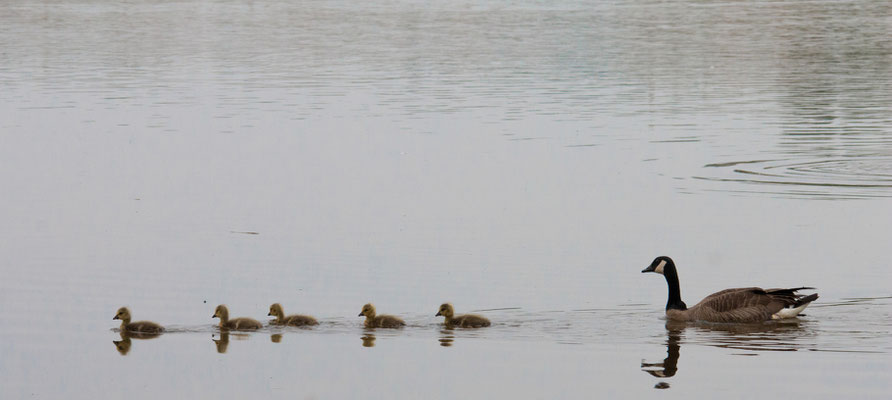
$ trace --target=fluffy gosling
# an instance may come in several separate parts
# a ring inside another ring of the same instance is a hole
[[[483,316],[471,314],[455,315],[453,306],[449,303],[443,303],[440,307],[436,315],[434,316],[445,316],[445,325],[448,327],[453,327],[472,328],[487,327],[491,325],[490,321]]]
[[[164,328],[160,325],[156,323],[148,321],[143,321],[131,322],[131,315],[129,309],[126,307],[120,307],[118,310],[113,320],[121,320],[120,330],[123,332],[140,333],[159,333],[164,331]]]
[[[370,303],[365,305],[364,305],[358,316],[365,316],[366,318],[364,323],[366,328],[400,328],[405,326],[405,322],[400,318],[390,315],[376,315],[376,308]]]
[[[270,324],[296,326],[309,326],[318,325],[317,320],[311,316],[294,314],[286,316],[281,305],[279,303],[275,303],[270,306],[268,316],[274,316],[277,318],[269,322],[272,323]]]
[[[260,329],[263,325],[259,322],[250,318],[239,318],[229,319],[229,315],[228,308],[223,304],[217,306],[212,318],[220,318],[220,323],[219,325],[221,329],[244,330],[253,330]]]

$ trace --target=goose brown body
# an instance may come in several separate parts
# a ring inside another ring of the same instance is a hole
[[[120,330],[123,332],[140,333],[154,334],[163,332],[164,328],[160,325],[154,322],[148,321],[141,321],[131,322],[131,315],[129,309],[126,307],[120,307],[118,310],[113,320],[121,320]]]
[[[445,325],[448,327],[453,327],[472,328],[487,327],[491,325],[490,321],[483,316],[471,314],[455,315],[453,306],[449,303],[445,303],[440,306],[437,314],[435,316],[445,316]]]
[[[364,324],[366,328],[400,328],[405,326],[405,322],[400,318],[390,315],[377,315],[375,307],[370,303],[363,306],[359,316],[365,316],[366,318]]]
[[[709,295],[697,304],[685,310],[667,309],[666,314],[669,319],[679,321],[739,322],[760,322],[781,318],[774,316],[783,309],[800,306],[816,299],[817,295],[806,296],[798,295],[796,291],[809,288],[805,287],[784,289],[764,289],[756,287],[740,288],[728,289]]]
[[[221,329],[244,330],[254,330],[259,329],[263,326],[259,321],[249,318],[239,318],[229,319],[229,315],[228,308],[224,305],[218,305],[212,318],[220,318],[220,322],[219,325]]]
[[[318,325],[317,320],[311,316],[295,314],[286,316],[282,307],[279,303],[275,303],[270,306],[269,316],[274,316],[277,318],[269,322],[278,325],[301,326],[309,326]]]
[[[656,258],[651,265],[641,272],[656,272],[665,276],[669,289],[669,298],[666,308],[667,318],[674,321],[702,321],[726,323],[752,323],[794,317],[819,296],[815,293],[807,296],[798,294],[799,290],[814,289],[807,287],[772,289],[765,289],[754,287],[726,289],[709,295],[697,304],[689,308],[681,300],[677,271],[674,262],[668,257],[662,256]]]

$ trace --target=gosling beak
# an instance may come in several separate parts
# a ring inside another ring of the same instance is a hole
[[[441,312],[436,312],[438,313],[434,315],[436,316],[441,316],[442,315]]]
[[[358,316],[362,316],[365,314],[361,312],[361,313],[358,314]]]
[[[117,315],[112,319],[115,320],[119,319],[119,318]]]
[[[213,316],[212,314],[212,318],[216,318],[217,316],[215,313]]]
[[[268,316],[272,316],[273,315],[271,311],[269,314],[268,312]]]

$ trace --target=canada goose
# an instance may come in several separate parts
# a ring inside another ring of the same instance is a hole
[[[239,318],[229,319],[229,315],[228,308],[223,304],[217,306],[215,312],[212,316],[212,318],[220,318],[220,323],[219,325],[221,329],[246,330],[251,330],[260,329],[262,326],[260,322],[250,318]]]
[[[365,305],[364,305],[358,316],[364,316],[366,317],[364,325],[368,328],[399,328],[405,326],[405,322],[400,318],[390,315],[376,315],[376,308],[370,303]]]
[[[486,327],[490,326],[490,321],[486,318],[482,316],[470,314],[459,315],[455,315],[453,306],[449,303],[445,303],[440,306],[440,308],[435,316],[445,316],[445,325],[448,327],[454,327],[471,328]]]
[[[665,256],[659,256],[641,273],[652,272],[663,274],[668,284],[669,292],[666,313],[668,319],[678,321],[694,321],[750,323],[795,317],[811,303],[819,297],[817,293],[806,296],[797,294],[796,291],[815,288],[804,287],[781,289],[762,289],[757,287],[726,289],[709,295],[699,303],[689,308],[681,299],[677,270],[672,259]]]
[[[159,333],[164,331],[164,328],[160,325],[156,323],[148,321],[143,321],[131,322],[131,315],[129,309],[126,307],[120,307],[112,320],[122,320],[120,327],[120,331],[125,331],[133,333]]]
[[[302,315],[293,315],[285,316],[282,306],[278,303],[275,303],[270,306],[268,316],[277,316],[275,320],[269,321],[273,324],[279,325],[302,326],[307,326],[318,325],[316,319],[310,316]]]

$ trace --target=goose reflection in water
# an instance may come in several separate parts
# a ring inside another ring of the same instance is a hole
[[[119,332],[121,340],[113,340],[113,344],[114,343],[118,352],[123,356],[128,354],[131,348],[132,344],[132,339],[151,339],[159,337],[162,334],[158,333],[142,333],[123,331]]]
[[[217,352],[221,354],[226,353],[229,343],[229,337],[230,333],[227,331],[221,331],[219,339],[214,339],[212,334],[212,339],[216,346]]]
[[[283,334],[272,334],[270,337],[271,342],[274,343],[280,343],[282,339]]]
[[[230,330],[226,329],[221,329],[219,339],[214,339],[212,334],[212,339],[215,344],[218,353],[223,354],[227,352],[228,347],[230,340],[230,335],[237,340],[245,340],[251,336],[245,333],[230,333]]]
[[[667,322],[666,326],[667,332],[667,339],[666,343],[667,349],[667,356],[662,362],[654,363],[649,363],[642,361],[641,366],[642,370],[655,377],[660,378],[666,378],[673,377],[677,372],[677,366],[680,353],[680,343],[684,327],[684,323],[674,322]],[[658,389],[665,389],[669,388],[669,383],[660,381],[654,387]]]
[[[376,336],[371,332],[366,331],[361,337],[363,347],[373,347],[375,346]]]
[[[453,345],[455,336],[454,335],[453,329],[449,328],[444,328],[439,331],[441,335],[438,341],[441,347],[450,347]]]
[[[799,319],[792,319],[781,322],[773,322],[753,324],[725,324],[667,321],[665,328],[667,332],[666,348],[667,356],[662,362],[650,363],[642,361],[641,370],[659,379],[674,377],[678,371],[681,343],[694,344],[702,344],[721,348],[754,351],[796,351],[802,347],[802,339],[810,336]],[[667,389],[671,386],[666,381],[660,381],[653,387],[657,389]],[[685,336],[685,329],[690,329],[689,334]]]

